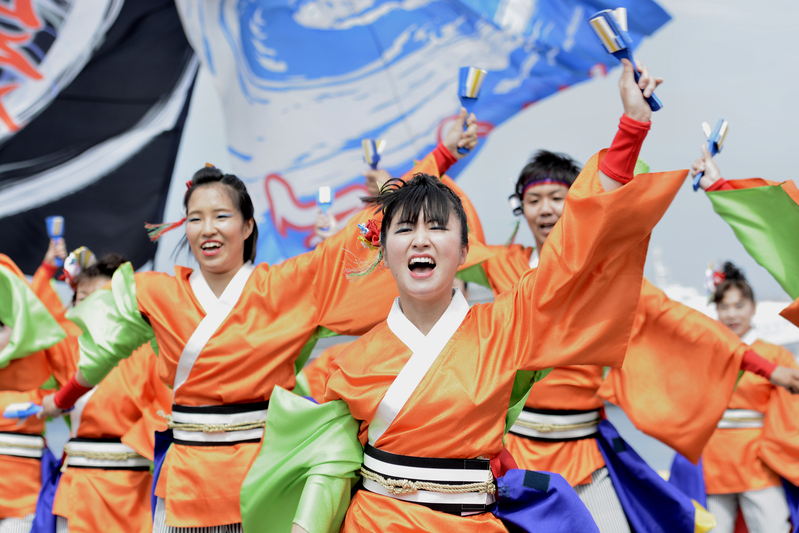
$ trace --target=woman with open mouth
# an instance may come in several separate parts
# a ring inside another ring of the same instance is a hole
[[[209,165],[195,173],[184,196],[185,220],[151,227],[153,238],[185,224],[186,240],[200,268],[193,270],[178,266],[175,277],[161,273],[134,273],[129,262],[116,270],[109,288],[98,290],[68,314],[82,328],[80,365],[65,388],[43,400],[44,416],[61,415],[138,347],[154,340],[158,347],[158,371],[161,381],[172,388],[172,414],[166,416],[170,432],[156,438],[154,532],[192,528],[198,532],[241,531],[240,487],[260,447],[270,397],[275,387],[294,388],[295,368],[301,368],[320,334],[326,330],[345,335],[361,335],[387,316],[397,291],[385,270],[357,282],[348,282],[344,273],[371,259],[371,252],[356,239],[356,224],[368,221],[369,213],[356,214],[346,228],[311,251],[276,266],[254,264],[257,236],[253,205],[243,181]],[[465,113],[453,127],[455,146],[476,144],[476,124],[464,129]],[[465,264],[488,257],[477,248]],[[426,164],[437,167],[432,154]],[[362,308],[365,301],[371,302],[367,312]]]
[[[469,306],[451,283],[470,250],[464,211],[458,196],[429,175],[418,174],[413,179],[389,182],[371,202],[382,212],[379,251],[400,292],[387,319],[333,360],[321,406],[276,391],[277,410],[267,422],[267,433],[284,435],[283,447],[263,448],[246,484],[254,495],[244,504],[255,517],[273,517],[276,531],[287,530],[287,521],[298,531],[334,531],[343,519],[342,531],[506,531],[505,524],[491,512],[501,512],[513,489],[506,482],[521,471],[511,469],[496,487],[494,477],[504,473],[502,453],[509,405],[518,371],[533,374],[558,365],[585,364],[620,366],[639,296],[649,232],[660,218],[688,172],[679,171],[623,184],[599,169],[596,157],[586,166],[569,193],[561,222],[552,229],[537,269],[527,271],[513,288],[497,297],[493,304]],[[506,514],[502,518],[531,531],[596,531],[592,518],[560,476],[527,472],[519,484],[537,494],[538,501],[553,497],[549,524],[517,522]],[[625,112],[639,111],[646,103],[629,67],[623,75],[621,86]],[[355,470],[364,478],[343,516]],[[651,93],[660,81],[643,72],[643,89]],[[291,424],[299,418],[319,420],[319,426]],[[321,436],[325,444],[314,447],[315,436]]]

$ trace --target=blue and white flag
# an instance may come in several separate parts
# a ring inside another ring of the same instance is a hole
[[[488,70],[475,110],[482,135],[529,105],[573,84],[604,74],[619,63],[605,51],[587,21],[596,11],[623,6],[628,10],[629,32],[636,44],[666,23],[670,16],[652,0],[600,1],[558,0],[176,0],[188,39],[213,77],[224,108],[228,146],[234,172],[245,181],[254,200],[259,227],[258,260],[274,263],[309,249],[317,209],[313,198],[319,186],[331,186],[336,197],[330,213],[342,220],[362,207],[359,199],[365,192],[361,173],[366,170],[361,143],[363,138],[386,139],[388,148],[381,155],[380,166],[398,176],[433,149],[458,112],[458,72],[463,65]]]

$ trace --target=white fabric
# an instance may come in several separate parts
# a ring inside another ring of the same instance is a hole
[[[83,395],[75,402],[73,410],[70,413],[70,419],[71,423],[70,434],[71,438],[76,438],[82,417],[82,413],[90,398],[97,391],[97,385]]]
[[[784,490],[780,485],[759,490],[735,494],[714,494],[708,495],[708,510],[716,517],[717,525],[710,533],[733,533],[735,529],[735,523],[739,506],[744,517],[749,533],[790,533],[790,514]]]
[[[106,442],[82,442],[68,441],[65,446],[65,452],[67,453],[66,466],[77,466],[101,468],[121,467],[125,468],[144,467],[149,467],[150,463],[149,459],[137,454],[138,457],[121,460],[101,459],[93,459],[69,455],[69,453],[76,452],[107,453],[137,453],[134,449],[127,445],[122,443]]]
[[[764,414],[758,411],[743,409],[726,409],[722,418],[718,423],[717,427],[721,429],[759,428],[762,428],[764,424]]]
[[[40,436],[30,435],[4,433],[0,435],[0,455],[4,455],[31,458],[41,458],[43,454],[43,449],[45,445],[44,438]],[[36,446],[36,448],[19,447],[15,445],[24,446]]]
[[[410,479],[442,483],[451,482],[478,483],[488,481],[490,470],[478,470],[431,468],[423,468],[387,463],[364,453],[364,466],[371,470],[376,472],[383,476],[398,479]]]
[[[173,422],[188,424],[235,424],[253,422],[264,420],[267,415],[267,409],[241,413],[221,414],[197,413],[188,413],[172,410]],[[236,442],[263,438],[264,428],[257,428],[239,431],[213,432],[191,432],[173,428],[173,437],[179,440],[195,442]]]
[[[56,515],[56,533],[69,533],[68,519],[62,516]]]
[[[758,340],[759,336],[756,328],[752,327],[741,337],[741,340],[744,344],[751,345]]]
[[[28,533],[31,531],[32,525],[35,515],[34,514],[30,514],[22,518],[10,518],[0,519],[0,533]]]
[[[590,422],[595,422],[595,424],[589,427],[557,431],[544,432],[534,429],[522,426],[517,423],[512,426],[510,430],[513,433],[525,436],[546,439],[558,440],[570,438],[577,438],[587,436],[596,432],[599,421],[599,412],[597,411],[587,413],[566,415],[551,415],[522,411],[517,420],[539,424],[566,425]]]
[[[536,268],[538,267],[540,258],[539,253],[537,248],[534,248],[532,252],[529,260],[529,264],[530,268]]]
[[[575,491],[592,515],[601,533],[631,533],[627,519],[617,495],[606,467],[603,467],[593,472],[590,483],[574,487]]]
[[[173,390],[173,398],[179,387],[185,383],[196,361],[206,344],[229,315],[240,298],[244,288],[254,269],[252,262],[246,262],[231,280],[220,298],[216,298],[199,270],[193,272],[190,278],[191,287],[206,312],[206,315],[187,342],[182,352],[178,363]]]
[[[374,445],[389,427],[401,410],[465,318],[469,310],[469,306],[459,289],[454,289],[452,299],[447,309],[426,337],[410,322],[401,310],[399,297],[396,299],[387,320],[388,327],[411,351],[412,355],[392,384],[381,401],[369,426],[368,436],[370,444]]]

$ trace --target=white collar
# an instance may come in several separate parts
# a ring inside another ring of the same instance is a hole
[[[755,327],[751,327],[741,338],[741,340],[744,344],[751,345],[758,340],[759,336],[757,331]]]
[[[459,289],[454,288],[451,303],[426,337],[405,315],[400,306],[400,297],[396,298],[387,319],[387,323],[392,332],[414,353],[420,350],[427,344],[441,340],[446,336],[446,343],[463,320],[468,312],[469,306],[467,301]]]
[[[206,314],[210,313],[226,295],[233,284],[233,279],[244,277],[245,283],[254,269],[253,261],[246,261],[231,280],[220,298],[216,297],[199,268],[193,271],[190,275],[189,280],[191,288]]]
[[[537,268],[539,264],[539,259],[540,261],[538,250],[537,248],[533,248],[529,261],[529,267],[532,268]]]

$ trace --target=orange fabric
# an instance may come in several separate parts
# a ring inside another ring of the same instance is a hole
[[[761,377],[750,373],[744,373],[730,402],[728,408],[756,410],[765,414],[764,428],[750,429],[719,429],[715,431],[703,454],[703,463],[707,494],[738,493],[780,485],[780,475],[795,484],[799,482],[799,399]],[[781,366],[798,368],[791,354],[780,347],[758,340],[751,346],[760,356]]]
[[[791,322],[795,325],[799,327],[799,298],[790,305],[780,312],[780,315]]]
[[[356,214],[344,228],[309,252],[274,266],[259,264],[249,280],[239,301],[223,325],[207,343],[184,385],[178,389],[175,403],[188,406],[244,403],[268,400],[275,385],[291,390],[295,386],[294,361],[315,330],[320,325],[342,335],[361,335],[387,316],[398,290],[388,270],[381,267],[363,278],[349,282],[343,274],[371,260],[375,252],[364,249],[357,241],[357,225],[372,218],[380,220],[383,215],[370,208]],[[241,484],[260,446],[246,443],[233,446],[197,447],[174,445],[169,451],[156,488],[156,494],[166,500],[167,524],[180,527],[204,527],[241,522],[239,495]],[[169,385],[173,383],[179,357],[187,341],[205,315],[188,282],[191,270],[178,266],[175,277],[157,273],[136,274],[138,308],[152,326],[159,346],[158,370],[161,381]],[[466,267],[485,260],[490,254],[480,244],[471,246]],[[438,174],[434,158],[429,156],[413,170]]]
[[[42,266],[34,273],[31,284],[32,289],[39,299],[58,322],[68,335],[79,337],[82,334],[80,328],[75,324],[66,318],[66,310],[60,297],[52,286],[52,279],[46,267]]]
[[[693,462],[697,462],[730,400],[738,378],[743,354],[749,349],[735,334],[718,322],[695,310],[671,300],[661,291],[645,280],[642,287],[637,316],[624,365],[621,369],[612,369],[599,389],[599,396],[621,407],[637,428],[675,449]]]
[[[34,512],[36,502],[41,485],[41,462],[37,459],[24,458],[0,455],[0,520],[6,518],[20,518]],[[28,391],[35,390],[47,381],[50,375],[44,352],[37,352],[24,358],[12,360],[7,367],[0,369],[0,413],[11,403],[31,401],[39,401],[40,397]],[[30,417],[19,426],[16,419],[8,419],[0,417],[0,432],[39,434],[44,433],[44,421]],[[8,256],[0,254],[0,264],[13,272],[23,280],[25,276]]]
[[[333,360],[343,352],[352,342],[346,342],[333,345],[326,349],[316,358],[309,363],[302,369],[307,379],[311,395],[317,402],[322,403],[324,399],[325,385],[327,381],[329,368]]]
[[[385,433],[376,442],[377,447],[391,453],[430,457],[459,458],[496,457],[503,449],[503,429],[510,391],[517,369],[533,370],[578,363],[620,365],[627,342],[637,303],[649,231],[662,214],[683,181],[686,172],[638,182],[603,195],[597,174],[598,158],[593,157],[571,189],[568,208],[550,236],[538,269],[526,271],[514,288],[496,298],[493,304],[473,305],[460,326]],[[332,363],[325,400],[345,399],[354,417],[362,421],[360,439],[366,442],[368,427],[383,396],[412,354],[384,322],[356,341]],[[361,491],[352,500],[342,531],[384,530],[399,531],[435,530],[504,531],[502,524],[492,515],[457,517]],[[612,323],[605,319],[610,313],[617,319]],[[585,280],[577,273],[592,272]]]
[[[468,197],[458,185],[450,177],[445,175],[440,177],[442,182],[455,192],[461,200],[467,219],[468,229],[471,235],[480,243],[485,244],[485,237],[481,222],[473,205]]]
[[[0,520],[7,518],[21,518],[29,514],[34,513],[39,492],[41,488],[41,460],[35,459],[0,455],[0,501]]]
[[[108,470],[79,468],[67,468],[60,480],[53,511],[57,515],[67,517],[70,533],[92,533],[100,531],[109,531],[131,533],[148,533],[152,531],[152,520],[150,494],[152,476],[149,471]]]

